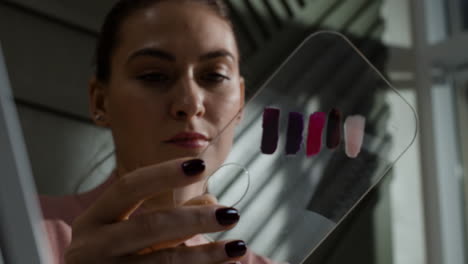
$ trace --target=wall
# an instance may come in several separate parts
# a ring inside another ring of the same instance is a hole
[[[95,37],[93,32],[84,27],[72,24],[89,20],[75,6],[66,4],[61,1],[40,2],[36,1],[0,1],[0,37],[5,55],[14,94],[17,102],[31,162],[39,191],[44,194],[66,194],[74,192],[83,178],[88,176],[91,167],[98,157],[110,151],[111,145],[109,134],[93,126],[89,120],[87,97],[87,81],[92,72],[91,66]],[[96,179],[95,185],[109,172],[111,161],[101,171],[97,170],[89,176]],[[94,185],[89,183],[82,186],[84,190]],[[62,21],[55,18],[68,18]]]
[[[389,199],[390,215],[386,221],[390,221],[392,236],[393,264],[403,264],[426,263],[425,256],[425,244],[422,195],[422,177],[420,171],[419,138],[415,143],[397,163],[394,170],[394,178],[392,182]],[[382,14],[385,20],[386,28],[383,38],[384,42],[390,47],[390,59],[388,73],[392,82],[402,94],[412,105],[416,107],[416,98],[414,78],[414,57],[412,49],[411,13],[409,0],[387,0],[383,7]],[[399,114],[399,109],[392,108],[395,117],[401,119],[401,122],[405,122],[405,115]],[[386,255],[385,249],[382,249],[381,254]],[[385,217],[377,216],[384,222]],[[394,96],[394,100],[399,99]]]

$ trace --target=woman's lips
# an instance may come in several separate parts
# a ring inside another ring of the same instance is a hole
[[[173,144],[180,147],[189,148],[201,148],[207,146],[208,142],[208,141],[200,139],[185,139],[187,140],[182,140],[170,141],[167,143]]]
[[[209,143],[209,141],[207,137],[202,134],[198,133],[184,132],[185,133],[180,133],[170,139],[164,142],[180,147],[187,148],[201,148],[206,147]]]

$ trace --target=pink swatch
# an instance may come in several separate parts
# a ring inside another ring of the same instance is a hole
[[[316,155],[321,151],[322,141],[322,133],[325,126],[327,114],[323,112],[316,112],[310,116],[309,120],[308,133],[307,144],[307,148],[306,152],[308,157]]]
[[[344,126],[345,134],[345,142],[346,140],[345,149],[346,155],[350,158],[356,158],[360,152],[362,147],[365,129],[365,124],[366,120],[365,117],[358,115],[350,116],[346,119]]]

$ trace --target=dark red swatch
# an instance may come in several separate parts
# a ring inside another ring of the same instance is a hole
[[[288,125],[287,135],[286,150],[286,154],[291,155],[297,154],[299,152],[301,144],[303,140],[303,136],[302,136],[304,128],[304,119],[302,114],[297,112],[290,112],[289,114]]]
[[[316,155],[321,151],[323,130],[325,126],[327,114],[323,112],[317,112],[311,115],[310,115],[308,128],[307,147],[307,156],[311,156]]]
[[[263,125],[262,123],[263,131],[262,136],[261,149],[262,153],[267,154],[272,154],[276,151],[278,143],[279,135],[279,124],[280,110],[275,108],[265,108],[263,115]]]
[[[326,142],[329,149],[334,149],[338,147],[340,143],[341,139],[341,114],[337,109],[333,108],[329,113],[328,117],[327,132],[327,138]]]

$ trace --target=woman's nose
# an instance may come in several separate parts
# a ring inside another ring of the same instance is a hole
[[[176,86],[174,90],[173,99],[171,106],[171,114],[175,119],[182,120],[188,120],[194,117],[198,117],[203,116],[205,112],[204,102],[204,95],[202,89],[197,85],[193,79],[189,78],[184,78],[184,80],[180,80]]]

